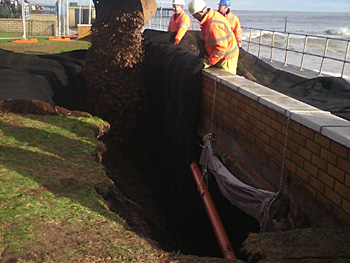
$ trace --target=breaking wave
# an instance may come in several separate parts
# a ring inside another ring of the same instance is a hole
[[[345,36],[350,36],[350,29],[346,27],[341,27],[343,28],[330,29],[324,32],[328,35]]]
[[[243,30],[242,35],[242,39],[247,40],[251,37],[251,39],[255,39],[260,38],[260,30],[254,30],[251,32],[248,30]],[[264,38],[271,38],[273,34],[273,32],[267,31],[262,30],[261,37]],[[275,30],[274,36],[275,34],[275,37],[281,36],[279,37],[284,37],[288,34],[284,33],[276,32]]]

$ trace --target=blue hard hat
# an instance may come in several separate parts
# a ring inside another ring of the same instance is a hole
[[[220,0],[218,5],[221,6],[231,6],[231,0]]]

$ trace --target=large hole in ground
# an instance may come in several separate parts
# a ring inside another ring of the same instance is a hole
[[[172,46],[167,45],[163,46],[152,45],[148,51],[151,58],[147,74],[147,95],[148,101],[140,127],[140,135],[136,141],[124,148],[116,144],[112,134],[107,134],[103,139],[108,149],[103,159],[109,175],[121,191],[141,208],[141,214],[151,230],[150,236],[159,243],[162,248],[168,251],[178,251],[182,253],[203,256],[209,256],[222,257],[217,241],[189,169],[189,161],[193,155],[198,158],[200,149],[198,145],[201,139],[194,136],[194,132],[197,122],[197,101],[193,98],[198,98],[200,92],[201,62],[197,57]],[[53,89],[55,104],[70,109],[87,111],[85,83],[79,72],[87,51],[76,51],[60,56],[48,56],[53,59],[59,60],[70,74],[68,78],[69,85],[62,89]],[[244,255],[240,253],[239,248],[249,232],[257,232],[259,229],[256,221],[234,207],[221,195],[213,178],[209,178],[209,189],[238,258],[244,259]],[[145,235],[143,222],[132,219],[135,213],[129,215],[124,214],[127,221],[135,231]],[[80,61],[77,66],[73,59]],[[131,207],[128,211],[134,212]],[[124,74],[131,73],[127,70]],[[110,200],[115,202],[119,200]]]
[[[177,168],[172,167],[173,163],[154,163],[148,150],[138,148],[138,150],[123,149],[114,145],[113,139],[108,137],[104,139],[108,149],[104,157],[104,163],[110,177],[124,194],[142,208],[144,219],[151,230],[151,238],[158,242],[161,247],[168,251],[178,251],[182,253],[203,256],[222,257],[221,251],[193,179],[189,167],[184,174],[174,174]],[[210,193],[235,252],[237,257],[243,260],[247,260],[246,255],[240,251],[242,243],[250,232],[259,232],[259,226],[256,220],[233,206],[221,193],[214,178],[209,177],[208,182]],[[136,232],[145,233],[144,229],[136,222],[128,222]],[[169,171],[166,175],[163,171],[164,167]]]
[[[198,121],[198,110],[203,63],[199,55],[203,55],[203,42],[194,34],[187,33],[188,43],[187,48],[170,44],[168,34],[164,38],[150,37],[142,43],[146,54],[141,54],[141,38],[138,33],[140,29],[140,15],[136,12],[127,12],[116,19],[115,14],[122,13],[119,9],[114,10],[111,5],[104,9],[97,5],[98,16],[93,28],[92,45],[88,52],[84,73],[90,96],[89,101],[91,113],[111,122],[111,134],[104,138],[108,150],[103,159],[109,175],[121,191],[141,208],[139,212],[148,223],[152,238],[157,241],[163,249],[202,256],[222,257],[218,243],[191,175],[189,166],[191,159],[197,155],[195,132]],[[218,193],[215,180],[210,179],[209,186],[219,213],[238,257],[243,258],[239,249],[248,232],[258,232],[257,222],[237,209]],[[135,231],[145,235],[147,227],[140,221],[126,214],[126,220]],[[142,111],[137,135],[132,134],[138,110],[137,106],[141,101],[145,106]],[[124,147],[114,142],[119,141],[119,137],[128,138],[128,142]],[[128,5],[119,3],[120,7],[128,9]],[[141,86],[146,83],[144,91]]]
[[[198,110],[201,87],[202,62],[197,56],[179,47],[165,43],[148,41],[145,46],[146,54],[146,89],[145,93],[146,103],[141,118],[139,133],[131,143],[124,147],[116,144],[112,134],[104,138],[108,150],[104,158],[104,163],[110,176],[120,190],[129,198],[138,204],[144,212],[144,217],[151,229],[152,239],[156,240],[162,248],[168,251],[179,251],[185,254],[204,256],[222,257],[221,251],[191,173],[189,164],[193,157],[198,160],[201,149],[198,145],[203,142],[195,135],[199,117]],[[240,249],[249,232],[259,232],[259,227],[257,221],[232,205],[220,192],[214,178],[209,177],[208,182],[210,192],[237,257],[241,259],[247,259]],[[136,232],[145,233],[144,229],[131,218],[128,222]],[[194,35],[188,34],[197,41]]]

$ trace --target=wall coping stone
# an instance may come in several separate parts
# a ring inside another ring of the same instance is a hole
[[[276,91],[251,81],[218,68],[206,68],[208,69],[203,69],[202,74],[225,85],[259,103],[278,112],[307,127],[349,148],[350,148],[350,121],[339,117],[328,112],[317,108],[295,99]]]
[[[324,127],[322,130],[322,134],[332,139],[349,148],[350,148],[350,127]]]

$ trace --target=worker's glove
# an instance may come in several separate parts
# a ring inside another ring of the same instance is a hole
[[[240,42],[238,42],[238,47],[241,48],[242,48],[242,43]]]
[[[177,45],[179,44],[180,40],[176,39],[175,38],[174,44]]]
[[[204,58],[202,61],[204,65],[204,68],[207,68],[211,66],[211,64],[210,66],[207,62],[207,59]]]

